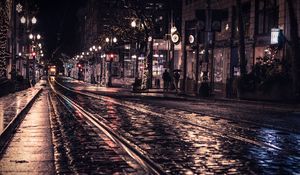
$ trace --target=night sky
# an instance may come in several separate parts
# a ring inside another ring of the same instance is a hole
[[[44,38],[44,42],[46,55],[50,60],[53,52],[57,50],[52,61],[56,62],[55,61],[62,52],[68,55],[73,55],[76,50],[76,33],[77,19],[76,15],[77,11],[80,7],[84,5],[84,0],[41,0],[37,2],[37,6],[39,7],[38,14],[37,13],[38,23],[36,29],[36,31],[42,34]]]

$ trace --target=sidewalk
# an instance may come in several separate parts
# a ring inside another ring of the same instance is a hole
[[[4,152],[1,158],[0,163],[0,174],[55,174],[54,157],[53,147],[52,142],[52,138],[49,115],[48,102],[47,92],[43,92],[33,105],[29,112],[26,116],[11,140]]]
[[[10,125],[17,116],[25,110],[28,105],[40,91],[43,87],[43,84],[45,84],[45,80],[41,80],[35,87],[29,88],[25,90],[14,93],[9,94],[0,98],[0,135],[4,132],[6,128]]]
[[[131,88],[113,87],[103,87],[96,85],[73,79],[69,77],[59,77],[72,88],[76,90],[93,93],[101,95],[111,96],[128,97],[159,98],[167,99],[182,100],[186,100],[198,102],[217,103],[232,103],[232,105],[244,104],[249,105],[259,105],[263,106],[268,107],[268,106],[273,107],[283,108],[299,112],[300,110],[300,104],[293,104],[273,102],[261,101],[255,101],[235,99],[223,98],[209,97],[211,98],[205,98],[197,96],[194,94],[186,94],[178,93],[178,94],[174,91],[164,92],[163,89],[149,89],[144,91],[138,92],[132,92]]]

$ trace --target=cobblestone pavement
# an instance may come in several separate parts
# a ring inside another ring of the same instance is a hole
[[[300,133],[300,104],[286,104],[274,103],[260,102],[238,101],[219,101],[191,98],[183,99],[185,98],[180,98],[176,99],[176,95],[169,95],[166,97],[175,97],[174,99],[166,98],[160,98],[164,96],[159,93],[154,93],[138,95],[129,92],[120,88],[115,88],[95,87],[83,82],[67,78],[59,78],[63,83],[69,87],[85,92],[90,92],[102,95],[106,95],[116,98],[126,99],[126,101],[132,101],[136,103],[149,104],[156,106],[165,106],[171,108],[181,109],[181,110],[199,114],[202,116],[207,115],[211,117],[214,116],[219,118],[223,118],[240,121],[249,121],[267,125],[265,126],[270,126]],[[153,97],[161,97],[159,98],[151,98]]]
[[[98,131],[98,129],[83,121],[79,113],[66,106],[61,103],[59,98],[51,94],[51,102],[53,106],[53,109],[51,117],[51,121],[53,136],[55,163],[57,174],[130,174],[146,174],[144,170],[139,165],[104,134]]]
[[[214,106],[204,108],[202,112],[200,107],[196,111],[201,113],[192,112],[194,108],[188,108],[186,102],[176,102],[177,105],[170,105],[171,101],[156,101],[149,104],[137,99],[135,102],[126,101],[113,98],[104,98],[101,100],[80,95],[68,92],[64,92],[87,110],[94,114],[104,118],[106,123],[121,134],[144,150],[148,156],[163,167],[165,171],[171,174],[212,174],[216,173],[225,174],[294,174],[300,173],[300,140],[299,131],[291,132],[266,123],[261,124],[247,118],[243,118],[244,114],[253,118],[258,117],[271,117],[278,113],[265,112],[260,115],[258,111],[253,111],[253,109],[236,111],[232,108],[226,107],[226,110],[220,106]],[[233,117],[238,114],[242,117],[235,120],[228,120],[227,118]],[[189,110],[182,110],[186,107]],[[219,119],[216,115],[220,115]]]

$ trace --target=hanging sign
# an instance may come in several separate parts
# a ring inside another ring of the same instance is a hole
[[[273,28],[272,30],[271,28],[271,45],[281,44],[280,43],[280,36],[281,30],[277,28]]]

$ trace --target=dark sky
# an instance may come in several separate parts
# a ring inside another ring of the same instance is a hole
[[[39,31],[43,36],[46,55],[49,59],[54,51],[58,49],[53,59],[55,59],[62,53],[64,53],[71,56],[76,50],[76,39],[75,41],[76,34],[76,30],[77,20],[76,13],[79,8],[84,5],[84,0],[39,0],[37,5],[39,8],[37,16],[38,22],[36,29],[38,33]]]

